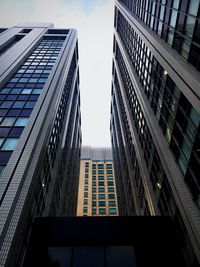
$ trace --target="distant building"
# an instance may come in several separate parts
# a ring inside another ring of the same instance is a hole
[[[81,151],[81,161],[79,183],[79,188],[77,208],[77,216],[99,216],[118,215],[118,211],[116,191],[115,182],[115,177],[113,168],[112,153],[111,148],[97,148],[83,147]]]
[[[8,29],[0,29],[0,153],[0,168],[1,172],[0,185],[0,266],[22,266],[23,259],[32,223],[35,217],[44,216],[63,216],[76,214],[76,202],[78,190],[78,181],[80,158],[81,137],[80,120],[80,103],[77,34],[76,30],[70,29],[55,29],[51,23],[20,24]]]
[[[119,215],[169,215],[175,223],[185,257],[188,266],[199,266],[200,262],[200,180],[199,176],[200,164],[200,48],[200,9],[199,0],[164,0],[160,1],[146,0],[142,1],[130,0],[117,0],[115,4],[113,59],[112,100],[111,109],[111,131],[114,163],[116,176],[119,211]]]

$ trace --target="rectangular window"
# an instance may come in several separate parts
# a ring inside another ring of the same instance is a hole
[[[116,206],[116,202],[114,201],[109,201],[109,206],[112,206],[110,207],[115,206]]]
[[[115,208],[109,208],[109,214],[116,214],[117,213],[117,209]]]
[[[3,121],[1,122],[1,126],[8,126],[8,127],[13,125],[15,121],[16,118],[14,117],[5,117]]]
[[[15,149],[17,145],[19,139],[17,138],[7,138],[4,143],[1,149],[2,150],[6,150],[10,151]]]
[[[105,207],[105,201],[99,201],[99,206],[104,207]]]
[[[27,117],[21,117],[17,119],[15,123],[15,126],[26,126],[28,122],[29,118]]]
[[[99,214],[103,215],[106,214],[106,209],[104,208],[99,208]]]
[[[105,194],[100,194],[98,195],[99,199],[105,199]]]

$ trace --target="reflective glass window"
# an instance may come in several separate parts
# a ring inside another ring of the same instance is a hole
[[[12,126],[14,123],[16,118],[14,117],[5,117],[3,121],[1,122],[1,126]]]
[[[4,143],[1,149],[2,150],[14,150],[16,147],[19,139],[17,138],[7,138]]]
[[[15,123],[15,126],[26,126],[28,122],[29,118],[27,117],[20,117],[20,119],[19,117]]]

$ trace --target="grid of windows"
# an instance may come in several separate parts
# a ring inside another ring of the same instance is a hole
[[[115,187],[112,170],[113,166],[109,161],[96,160],[94,163],[85,162],[84,165],[84,173],[85,171],[83,183],[84,181],[84,197],[82,201],[83,201],[83,208],[88,208],[88,213],[89,211],[89,205],[88,207],[89,202],[90,192],[89,188],[91,188],[91,198],[92,196],[91,207],[92,215],[107,215],[105,214],[116,215],[118,211],[111,213],[109,212],[108,199],[109,198],[113,199],[114,201],[111,201],[111,207],[114,206],[117,211],[116,195],[115,192]],[[92,171],[91,183],[89,182],[90,178],[90,174],[89,165],[90,163],[92,168],[91,173]],[[109,174],[106,174],[107,170]],[[97,170],[97,176],[96,173],[96,168]]]
[[[20,67],[18,70],[10,79],[0,91],[0,136],[1,140],[0,155],[0,163],[1,169],[5,167],[12,153],[15,148],[23,130],[27,123],[33,109],[55,62],[62,47],[64,40],[45,39],[45,37],[28,58]]]
[[[195,170],[199,168],[200,156],[198,152],[199,129],[200,115],[192,106],[168,74],[162,67],[141,39],[134,31],[122,15],[119,14],[119,21],[118,32],[131,60],[132,65],[135,69],[135,73],[140,79],[141,84],[154,112],[157,119],[170,148],[173,153],[189,187],[199,207],[200,205],[200,183],[198,177],[198,175]],[[144,121],[142,118],[137,127],[140,127],[141,136],[145,134],[145,126]],[[119,49],[118,44],[116,44],[116,51],[119,61],[122,60]],[[131,92],[127,93],[130,97]],[[132,105],[131,100],[129,105]]]
[[[146,162],[146,165],[149,170],[150,176],[158,203],[160,210],[161,214],[166,215],[170,215],[175,222],[177,226],[177,230],[182,238],[182,242],[183,246],[184,254],[190,257],[191,262],[192,262],[194,254],[190,254],[191,250],[189,239],[188,235],[184,228],[184,224],[180,215],[179,209],[176,204],[170,187],[163,168],[158,154],[146,122],[146,121],[136,94],[135,89],[131,80],[125,64],[122,57],[121,53],[119,49],[117,49],[116,54],[117,65],[119,69],[124,87],[125,93],[129,102],[131,110],[132,117],[134,121],[134,128],[139,137],[140,144],[143,151],[144,158]],[[120,90],[118,80],[115,75],[115,84],[117,89]],[[141,187],[139,194],[144,194],[143,190]]]
[[[118,0],[122,3],[138,18],[140,19],[162,38],[166,42],[174,49],[184,58],[190,62],[194,66],[200,71],[200,9],[199,0],[172,0],[168,1],[140,0],[139,1],[133,0]]]

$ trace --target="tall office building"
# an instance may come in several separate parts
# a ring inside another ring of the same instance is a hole
[[[182,1],[176,0],[117,0],[115,4],[113,59],[112,100],[111,109],[111,131],[115,171],[119,200],[119,215],[169,215],[173,219],[176,229],[185,257],[188,266],[199,266],[200,260],[200,181],[199,177],[200,161],[200,72],[200,13],[199,0],[186,0]]]
[[[93,148],[85,146],[86,147],[82,147],[81,154],[81,160],[79,182],[79,187],[77,209],[77,216],[117,216],[118,214],[117,198],[116,191],[114,170],[113,167],[112,152],[111,148]]]
[[[59,216],[76,214],[76,201],[78,190],[78,181],[80,158],[81,137],[80,122],[80,105],[77,34],[74,29],[55,29],[51,23],[35,23],[31,24],[20,24],[9,29],[0,29],[0,142],[0,167],[1,171],[0,186],[0,266],[22,266],[24,252],[26,248],[31,226],[34,218],[40,216]]]

